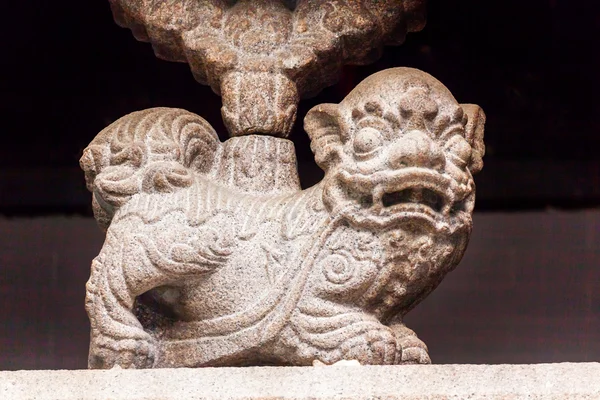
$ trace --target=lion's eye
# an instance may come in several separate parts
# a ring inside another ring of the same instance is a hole
[[[354,150],[357,154],[361,155],[365,155],[370,153],[374,151],[380,147],[382,143],[382,138],[381,133],[377,130],[371,127],[366,127],[359,130],[355,137],[353,142]]]
[[[454,157],[453,157],[458,163],[461,167],[466,165],[471,161],[472,148],[468,143],[463,137],[459,135],[454,135],[448,142],[445,147]]]

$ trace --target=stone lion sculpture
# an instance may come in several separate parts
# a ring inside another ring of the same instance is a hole
[[[362,82],[339,104],[320,104],[306,114],[305,125],[318,165],[326,172],[323,181],[303,191],[299,187],[293,144],[285,139],[255,135],[236,137],[221,143],[211,126],[200,117],[180,109],[157,108],[129,114],[109,126],[92,141],[81,159],[97,220],[106,231],[106,242],[93,262],[87,288],[86,308],[91,322],[90,368],[130,368],[271,365],[312,365],[315,361],[330,364],[343,360],[357,360],[362,364],[430,363],[426,345],[403,323],[403,316],[432,291],[461,258],[469,240],[475,194],[472,174],[482,169],[484,113],[477,105],[460,105],[440,82],[424,72],[407,68],[395,68],[376,73]]]

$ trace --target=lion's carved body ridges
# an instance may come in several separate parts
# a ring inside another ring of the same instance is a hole
[[[275,195],[261,195],[242,192],[212,181],[202,176],[196,176],[194,184],[188,187],[169,194],[151,193],[141,193],[133,196],[115,215],[114,222],[137,216],[147,224],[151,224],[159,221],[166,215],[173,212],[178,212],[185,215],[186,223],[191,226],[200,226],[211,216],[220,213],[230,213],[240,216],[243,220],[243,227],[258,226],[265,220],[283,221],[283,234],[287,236],[296,236],[313,233],[315,225],[325,217],[324,206],[320,197],[322,189],[318,186],[291,194]],[[324,216],[320,218],[309,218],[308,215],[315,215],[320,213]],[[306,224],[314,219],[314,224]]]

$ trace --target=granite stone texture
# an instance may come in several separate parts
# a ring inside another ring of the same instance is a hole
[[[366,64],[378,59],[384,45],[397,45],[403,42],[407,33],[421,30],[425,23],[425,0],[188,0],[110,0],[115,20],[121,26],[130,28],[138,40],[150,42],[157,56],[162,59],[188,63],[197,81],[208,85],[223,98],[222,116],[230,134],[234,136],[259,133],[287,137],[295,120],[297,105],[300,98],[314,95],[324,88],[336,82],[341,68],[344,64]]]
[[[304,121],[318,165],[326,172],[323,180],[311,188],[300,190],[293,143],[283,138],[255,135],[235,136],[222,144],[211,126],[199,116],[180,109],[157,108],[133,113],[111,124],[92,141],[81,159],[97,220],[106,231],[105,245],[93,262],[87,288],[86,308],[91,322],[90,368],[144,368],[263,365],[312,365],[315,361],[329,365],[344,360],[356,360],[362,364],[430,364],[426,346],[403,322],[403,316],[431,292],[462,258],[471,232],[475,190],[472,174],[482,169],[484,114],[477,105],[460,105],[441,83],[424,72],[408,68],[395,68],[376,73],[359,84],[340,104],[321,104],[309,111]]]
[[[0,372],[0,398],[14,400],[181,400],[276,399],[299,400],[317,399],[326,400],[380,399],[391,400],[454,400],[477,399],[496,400],[519,399],[539,400],[587,400],[600,399],[600,363],[585,363],[577,364],[563,363],[530,365],[464,365],[384,366],[270,367],[181,369],[129,370],[30,371]]]

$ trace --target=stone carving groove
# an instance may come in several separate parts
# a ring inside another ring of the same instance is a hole
[[[378,58],[383,46],[402,44],[407,32],[419,31],[424,25],[425,0],[237,0],[110,0],[115,20],[122,26],[130,28],[137,39],[151,43],[157,56],[166,60],[188,62],[197,81],[208,85],[223,98],[223,119],[232,136],[260,133],[287,137],[295,120],[297,104],[300,98],[313,95],[336,81],[339,71],[344,64],[366,64]]]
[[[482,169],[484,113],[477,105],[460,105],[441,83],[422,71],[398,67],[374,74],[356,87],[340,104],[321,104],[312,109],[303,121],[317,162],[326,173],[322,182],[302,191],[299,186],[293,144],[285,139],[268,136],[247,135],[220,142],[211,126],[199,116],[177,109],[158,108],[133,113],[111,124],[92,141],[81,159],[97,220],[107,232],[103,249],[93,262],[87,289],[86,306],[92,325],[89,365],[94,368],[194,367],[232,365],[311,365],[315,360],[329,365],[342,360],[357,360],[362,364],[430,363],[426,345],[403,323],[403,316],[431,292],[460,261],[469,240],[475,189],[472,175]],[[158,16],[161,4],[218,8],[225,2],[154,2]],[[197,22],[186,10],[184,23],[197,27]],[[135,15],[137,2],[124,2]],[[295,10],[297,14],[308,1],[298,1]],[[274,11],[284,3],[271,2]],[[290,9],[281,9],[281,13],[290,16]],[[164,38],[160,32],[148,35]]]

